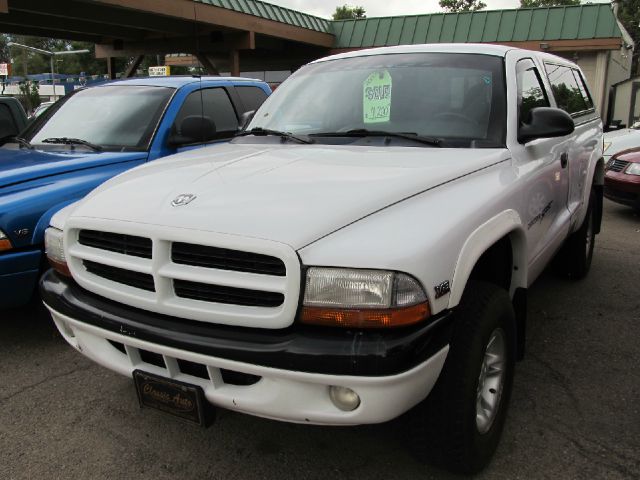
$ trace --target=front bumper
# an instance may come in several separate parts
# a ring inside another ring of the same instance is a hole
[[[604,185],[604,196],[610,200],[625,205],[631,206],[636,208],[640,208],[640,176],[634,175],[630,175],[620,172],[607,171],[605,174]]]
[[[41,280],[41,294],[59,330],[68,343],[99,364],[127,376],[137,369],[201,386],[209,402],[229,409],[264,417],[294,422],[333,425],[346,425],[384,422],[400,415],[426,397],[437,380],[446,358],[452,325],[450,313],[445,314],[418,328],[384,332],[354,331],[296,326],[276,331],[217,326],[157,315],[123,306],[92,294],[50,270]],[[333,385],[348,387],[360,395],[361,405],[352,412],[341,411],[330,400],[328,387]],[[251,386],[225,382],[224,370],[259,377]],[[205,374],[194,375],[194,370],[182,369],[184,361],[197,365]],[[149,354],[155,354],[161,361],[149,363]]]
[[[40,272],[40,266],[42,259],[42,252],[39,250],[25,250],[16,252],[10,251],[0,255],[0,309],[12,308],[19,307],[27,303],[31,298],[35,290]]]

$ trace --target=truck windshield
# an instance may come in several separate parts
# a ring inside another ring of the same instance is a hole
[[[437,140],[442,147],[482,148],[501,147],[505,144],[506,106],[503,60],[499,57],[487,55],[452,53],[404,53],[399,54],[374,55],[323,61],[305,66],[289,78],[261,107],[248,127],[247,134],[261,129],[307,136],[317,143],[329,142],[335,144],[340,133],[344,133],[343,143],[352,143],[371,132],[375,137],[385,132],[403,133]],[[416,147],[417,142],[407,142],[396,135],[393,141]]]
[[[162,87],[119,85],[90,88],[79,91],[63,99],[35,121],[24,133],[23,137],[33,145],[44,148],[58,148],[69,144],[47,142],[44,140],[65,138],[78,139],[99,146],[104,150],[129,151],[147,150],[152,136],[165,108],[175,89]]]

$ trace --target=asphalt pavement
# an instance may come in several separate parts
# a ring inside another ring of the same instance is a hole
[[[287,424],[220,410],[215,425],[204,430],[152,411],[140,411],[131,380],[99,367],[68,346],[60,337],[48,316],[36,307],[0,313],[0,479],[89,479],[93,478],[188,479],[415,479],[458,478],[417,461],[408,452],[402,421],[373,426],[337,428]],[[477,479],[640,479],[640,216],[630,209],[606,201],[603,232],[597,239],[592,270],[585,280],[576,282],[560,279],[546,271],[530,290],[526,359],[517,365],[512,401],[502,441],[491,464]]]

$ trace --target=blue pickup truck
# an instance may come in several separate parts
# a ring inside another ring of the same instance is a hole
[[[80,199],[104,181],[130,168],[187,149],[227,140],[236,134],[244,114],[257,109],[271,92],[267,83],[249,79],[217,77],[164,77],[125,80],[76,91],[57,102],[19,134],[14,143],[5,144],[0,150],[0,310],[25,305],[33,295],[37,280],[44,267],[43,244],[44,231],[54,213],[65,206]]]

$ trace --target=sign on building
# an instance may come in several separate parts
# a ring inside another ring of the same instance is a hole
[[[149,67],[149,76],[169,76],[170,74],[170,66],[156,66],[152,67]]]
[[[0,75],[5,76],[10,76],[11,74],[11,64],[9,63],[0,63]]]

